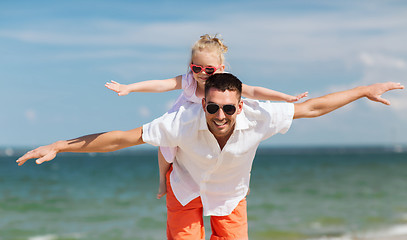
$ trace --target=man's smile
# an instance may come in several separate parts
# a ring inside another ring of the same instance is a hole
[[[226,119],[220,120],[215,119],[215,120],[212,121],[214,122],[216,126],[221,127],[225,126],[227,124],[227,120]]]

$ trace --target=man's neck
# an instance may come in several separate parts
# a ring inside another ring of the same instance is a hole
[[[223,150],[224,147],[229,139],[233,132],[232,130],[227,136],[217,137],[215,135],[215,139],[216,139],[221,150]]]

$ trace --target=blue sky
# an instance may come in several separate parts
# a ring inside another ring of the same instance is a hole
[[[262,86],[292,94],[308,91],[312,97],[361,85],[385,81],[396,81],[407,85],[407,2],[401,1],[233,1],[39,1],[0,1],[0,146],[35,146],[91,133],[135,128],[163,114],[180,93],[179,91],[167,93],[135,93],[121,98],[104,87],[104,83],[112,79],[122,83],[130,83],[144,80],[169,78],[186,72],[191,46],[202,34],[220,33],[230,50],[226,55],[228,70],[236,75],[246,84]],[[407,144],[407,95],[405,90],[384,95],[393,102],[391,107],[369,102],[364,99],[335,112],[317,119],[295,120],[291,129],[287,134],[270,138],[263,145],[283,146],[310,145],[362,145],[383,144],[390,145]]]

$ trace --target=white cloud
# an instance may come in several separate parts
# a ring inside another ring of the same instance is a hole
[[[396,57],[392,55],[388,55],[373,53],[360,53],[360,60],[363,66],[363,78],[355,84],[362,85],[371,84],[379,82],[388,82],[386,81],[398,82],[406,86],[407,84],[407,80],[405,77],[407,74],[407,62],[400,58]],[[390,109],[398,116],[402,118],[407,119],[407,98],[406,89],[402,90],[395,90],[384,94],[382,97],[389,100],[391,103]],[[377,103],[370,102],[369,106],[375,108]]]
[[[247,59],[276,59],[280,61],[302,61],[347,58],[362,50],[385,49],[392,52],[407,53],[405,42],[407,35],[404,30],[407,26],[405,19],[405,11],[392,8],[391,19],[386,11],[379,11],[370,14],[362,15],[358,13],[340,11],[333,13],[314,12],[298,14],[286,14],[254,13],[246,11],[224,13],[220,16],[202,19],[181,21],[161,21],[143,23],[135,21],[122,21],[106,19],[88,20],[55,21],[47,24],[38,25],[18,26],[12,29],[4,29],[0,31],[0,36],[26,42],[62,45],[113,46],[119,47],[144,45],[169,48],[176,48],[189,46],[202,34],[206,32],[213,33],[220,32],[227,38],[226,42],[233,43],[235,56]]]
[[[396,97],[388,97],[388,98],[391,103],[391,107],[395,109],[398,113],[406,119],[407,119],[407,94],[400,94],[400,96]],[[406,91],[405,89],[404,91]]]
[[[88,51],[66,52],[54,55],[53,58],[55,59],[65,60],[86,59],[99,59],[103,58],[108,59],[118,58],[129,57],[134,57],[141,56],[141,55],[140,51],[136,51],[132,49],[116,49],[112,50],[104,50]]]
[[[107,20],[94,20],[86,21],[78,22],[74,21],[64,22],[56,21],[52,23],[26,27],[22,26],[16,29],[5,29],[0,31],[0,37],[9,38],[25,42],[58,45],[68,45],[73,46],[77,45],[94,46],[122,46],[147,45],[183,46],[188,43],[182,35],[173,34],[176,32],[182,32],[194,26],[193,23],[176,22],[170,23],[165,22],[140,24],[136,22],[117,21]],[[166,36],[172,36],[169,38]]]
[[[404,60],[391,54],[369,53],[364,52],[360,54],[360,61],[362,65],[363,77],[357,84],[362,85],[366,84],[370,84],[380,82],[385,82],[389,81],[401,83],[405,85],[407,84],[407,80],[405,76],[407,75],[407,62]]]
[[[37,119],[37,112],[35,110],[31,109],[27,109],[24,113],[25,118],[31,123],[35,122]]]
[[[391,68],[402,69],[406,69],[407,67],[407,62],[402,59],[391,56],[386,56],[381,54],[361,53],[360,55],[360,59],[363,64],[367,67]]]
[[[405,60],[390,54],[363,52],[359,53],[359,63],[353,63],[355,68],[359,69],[362,75],[361,78],[350,83],[346,84],[333,84],[329,86],[327,91],[317,93],[317,95],[322,95],[327,93],[340,91],[350,89],[359,86],[390,81],[399,82],[406,86],[407,84],[407,79],[404,77],[407,76],[407,64]],[[389,100],[392,104],[390,106],[382,107],[380,103],[369,101],[363,101],[367,104],[350,104],[340,111],[343,114],[353,114],[359,110],[361,110],[367,106],[375,115],[390,111],[400,118],[407,119],[407,95],[404,88],[404,90],[395,90],[384,94],[382,97]]]
[[[150,109],[145,106],[142,106],[138,108],[138,111],[139,113],[142,117],[147,118],[151,116],[151,112]]]

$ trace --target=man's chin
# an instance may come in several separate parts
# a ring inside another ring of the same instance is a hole
[[[217,137],[223,137],[227,136],[229,132],[226,128],[221,128],[217,127],[214,129],[212,129],[213,136],[214,134]]]

